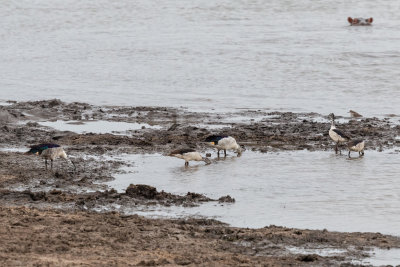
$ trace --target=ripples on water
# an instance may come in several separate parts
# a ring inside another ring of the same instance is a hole
[[[122,191],[130,184],[148,184],[169,192],[185,194],[189,191],[203,193],[214,198],[229,194],[236,199],[236,203],[222,206],[214,203],[203,204],[197,208],[156,208],[144,211],[146,215],[161,215],[174,216],[193,215],[213,217],[236,226],[249,227],[262,227],[273,224],[291,227],[345,231],[372,231],[398,235],[398,223],[400,219],[398,211],[398,204],[400,200],[400,185],[398,181],[398,168],[394,168],[398,160],[397,155],[386,152],[366,151],[366,156],[360,158],[353,154],[354,158],[348,159],[345,152],[341,157],[332,151],[326,152],[306,152],[258,153],[247,151],[240,158],[234,157],[218,160],[214,158],[211,166],[203,163],[191,163],[190,168],[184,168],[184,160],[158,155],[132,155],[122,158],[134,163],[134,167],[127,169],[130,173],[117,175],[116,180],[109,183],[110,186]],[[138,212],[136,207],[133,212]]]
[[[148,0],[134,1],[23,0],[0,3],[2,23],[0,30],[0,99],[27,100],[56,97],[68,101],[84,101],[101,104],[184,106],[204,110],[230,110],[238,107],[312,111],[343,114],[352,108],[365,115],[379,115],[396,112],[395,107],[400,96],[400,71],[398,67],[400,38],[398,32],[400,17],[400,6],[397,1],[370,0],[366,1],[314,1],[310,0],[236,1],[163,1]],[[349,27],[347,21],[348,16],[374,17],[373,27]]]
[[[186,1],[124,0],[119,1],[105,0],[88,1],[68,0],[22,0],[0,2],[0,14],[2,21],[0,32],[0,99],[29,100],[55,97],[67,101],[81,101],[100,104],[184,106],[201,110],[230,111],[235,108],[268,108],[273,110],[310,111],[343,115],[351,108],[367,116],[397,113],[400,78],[400,37],[399,33],[400,5],[394,0],[343,1],[281,0],[264,1],[190,0]],[[213,204],[206,204],[194,209],[182,209],[181,213],[191,213],[215,217],[238,226],[261,226],[272,224],[298,227],[323,228],[345,231],[376,231],[397,234],[399,195],[397,157],[385,152],[367,152],[363,159],[348,160],[326,152],[269,154],[245,153],[241,159],[231,158],[206,166],[182,168],[183,163],[176,159],[147,156],[132,157],[138,166],[138,172],[112,182],[113,186],[124,188],[130,183],[146,183],[174,193],[204,192],[214,197],[229,194],[236,198],[237,203],[223,207]],[[348,16],[374,17],[373,27],[349,27],[347,21]]]

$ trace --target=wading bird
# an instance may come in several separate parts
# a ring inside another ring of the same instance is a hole
[[[218,152],[218,158],[220,150],[224,150],[224,155],[226,158],[226,150],[230,150],[229,149],[233,150],[240,156],[243,150],[243,148],[239,145],[238,145],[234,137],[228,136],[221,136],[213,135],[206,138],[205,141],[210,143],[210,145],[216,147]]]
[[[365,144],[364,140],[358,139],[360,140],[354,140],[350,141],[347,145],[348,149],[349,149],[348,156],[350,159],[350,152],[353,151],[358,152],[360,157],[364,155],[364,148]]]
[[[351,110],[349,112],[351,116],[352,117],[357,118],[364,117],[362,115],[355,111]]]
[[[211,162],[208,158],[204,157],[201,156],[201,154],[193,149],[187,148],[183,149],[180,149],[172,151],[169,155],[175,157],[185,160],[185,166],[187,166],[189,165],[189,161],[204,161],[207,165],[210,164],[211,164]]]
[[[330,136],[332,140],[336,142],[335,150],[336,154],[338,151],[339,143],[341,143],[346,142],[350,140],[350,137],[341,131],[337,129],[336,128],[334,123],[335,117],[333,113],[332,112],[329,116],[331,119],[331,126],[329,132],[329,136]]]
[[[50,144],[41,144],[33,146],[31,146],[29,151],[24,154],[33,154],[42,156],[45,160],[46,171],[47,169],[47,161],[50,160],[51,162],[51,169],[53,169],[53,161],[58,158],[62,158],[67,161],[69,160],[72,164],[74,166],[74,170],[76,170],[76,166],[75,165],[68,157],[66,153],[63,148],[59,145],[58,144],[54,144],[48,143]]]

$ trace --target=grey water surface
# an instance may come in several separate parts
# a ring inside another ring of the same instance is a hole
[[[147,0],[129,1],[98,0],[94,1],[66,0],[22,0],[0,2],[1,25],[0,30],[0,100],[34,100],[46,98],[59,98],[63,100],[118,105],[179,106],[200,110],[230,111],[237,108],[252,108],[344,114],[353,109],[367,116],[382,116],[389,113],[398,113],[397,107],[400,94],[400,33],[400,6],[396,0],[365,0],[316,1],[310,0],[248,0],[234,1],[224,0],[210,1],[206,0],[168,1]],[[373,27],[348,26],[347,16],[374,17]]]
[[[120,1],[104,0],[89,1],[73,0],[21,0],[0,2],[0,102],[7,100],[32,100],[58,98],[64,101],[80,101],[94,104],[186,107],[193,110],[227,112],[242,108],[317,112],[325,115],[331,113],[346,115],[350,108],[366,116],[399,115],[398,107],[400,96],[400,4],[394,0],[342,0],[338,1],[282,0],[263,1],[259,0],[186,0],[159,1],[155,0]],[[400,193],[398,153],[367,151],[365,157],[349,160],[344,156],[337,156],[330,152],[289,152],[260,154],[248,151],[240,158],[229,157],[204,167],[201,162],[184,169],[182,161],[157,154],[124,156],[135,164],[127,172],[108,184],[121,190],[131,183],[142,183],[152,185],[169,192],[182,194],[193,191],[216,197],[229,194],[237,200],[235,204],[208,203],[195,208],[157,207],[142,212],[149,215],[174,216],[193,215],[213,217],[236,226],[257,227],[273,224],[304,228],[313,228],[343,231],[374,231],[398,235]],[[373,27],[350,27],[347,22],[347,16],[374,17]]]
[[[171,193],[184,194],[190,191],[204,194],[215,199],[228,194],[235,198],[236,204],[227,204],[207,203],[194,208],[174,207],[161,207],[157,206],[144,209],[142,213],[151,216],[177,217],[191,215],[211,217],[240,227],[263,227],[271,224],[302,228],[342,231],[368,231],[399,235],[400,216],[398,210],[400,199],[400,188],[398,168],[394,167],[398,161],[398,153],[367,151],[364,157],[359,158],[355,153],[350,160],[346,155],[335,155],[334,151],[318,152],[303,151],[274,153],[261,153],[246,151],[240,158],[231,153],[227,158],[213,158],[211,166],[200,162],[191,163],[188,168],[184,167],[184,161],[176,158],[168,157],[159,154],[129,155],[122,156],[123,159],[133,163],[133,167],[126,168],[127,173],[117,175],[115,180],[108,183],[108,185],[122,192],[129,184],[148,184]],[[131,211],[136,213],[136,207]]]

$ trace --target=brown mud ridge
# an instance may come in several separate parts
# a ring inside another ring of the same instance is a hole
[[[180,265],[197,266],[357,266],[347,262],[351,259],[359,259],[365,256],[369,247],[391,248],[400,246],[400,239],[376,233],[342,233],[313,230],[303,230],[273,226],[257,229],[250,229],[230,227],[214,220],[198,219],[180,219],[176,220],[160,219],[147,219],[136,215],[126,216],[117,212],[105,213],[38,209],[22,207],[9,208],[0,206],[0,262],[2,266],[150,266],[176,266]],[[348,250],[344,256],[320,256],[316,254],[299,255],[290,253],[285,247],[327,248]]]
[[[0,190],[0,202],[4,205],[26,205],[40,207],[46,206],[71,207],[82,210],[92,210],[98,207],[106,207],[117,204],[130,207],[140,205],[161,205],[166,206],[177,205],[181,205],[185,207],[193,207],[205,202],[234,203],[236,200],[228,195],[215,199],[209,198],[202,194],[189,192],[183,196],[173,194],[162,191],[160,192],[154,187],[146,185],[135,185],[131,184],[125,191],[125,193],[118,193],[115,189],[85,193],[72,193],[54,189],[48,192],[42,191],[33,192],[29,190],[22,191]]]
[[[114,265],[174,265],[289,266],[329,266],[342,264],[350,266],[348,259],[365,257],[368,247],[380,247],[389,248],[400,247],[399,238],[377,234],[353,233],[349,234],[273,227],[258,229],[248,229],[234,228],[212,220],[158,220],[120,214],[117,206],[131,207],[157,205],[179,205],[191,207],[208,201],[235,202],[229,195],[216,200],[197,193],[189,193],[183,196],[173,195],[146,185],[131,185],[123,194],[107,187],[104,182],[112,180],[115,174],[123,172],[123,167],[131,164],[115,157],[123,153],[165,153],[177,148],[189,146],[203,152],[210,148],[202,141],[210,134],[232,135],[248,149],[264,152],[284,150],[331,150],[333,145],[328,136],[329,122],[326,115],[311,113],[272,112],[248,110],[222,114],[202,112],[191,112],[184,109],[145,107],[123,107],[95,106],[83,103],[65,103],[59,100],[29,102],[13,102],[6,106],[0,106],[0,238],[0,266],[59,265],[67,266],[80,264],[109,266]],[[399,135],[400,126],[393,123],[393,119],[357,118],[336,126],[356,138],[365,138],[367,150],[397,149],[400,144]],[[144,123],[158,128],[146,127],[121,133],[75,133],[42,126],[41,121],[72,120],[79,124],[92,120],[135,123]],[[54,142],[64,146],[77,166],[77,171],[60,159],[55,162],[53,171],[45,171],[43,159],[21,153],[31,144]],[[291,253],[287,250],[288,246],[311,248],[343,248],[349,251],[345,256],[300,255]],[[115,210],[111,213],[94,212],[100,210]],[[11,147],[19,150],[3,151]]]

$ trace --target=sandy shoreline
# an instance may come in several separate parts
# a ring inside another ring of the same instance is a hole
[[[162,188],[141,187],[139,191],[116,192],[101,183],[113,179],[113,175],[129,163],[113,158],[117,154],[160,153],[185,145],[204,151],[207,147],[202,141],[206,136],[216,132],[234,136],[250,150],[265,152],[288,150],[301,150],[320,151],[331,150],[333,146],[328,137],[329,122],[325,118],[327,114],[254,111],[248,110],[224,114],[191,112],[183,109],[145,107],[103,107],[80,103],[64,103],[58,100],[12,103],[8,106],[0,106],[0,148],[23,148],[36,143],[55,142],[64,146],[77,164],[77,172],[59,162],[54,165],[63,167],[45,173],[43,159],[25,155],[18,151],[0,151],[0,212],[2,244],[0,248],[0,262],[6,265],[93,265],[214,265],[249,266],[260,265],[273,266],[304,265],[327,266],[347,264],[353,259],[363,259],[371,247],[390,248],[400,248],[400,238],[376,233],[343,233],[313,230],[303,230],[272,226],[259,229],[249,229],[230,227],[217,221],[188,219],[184,220],[148,219],[138,216],[127,216],[117,210],[111,213],[95,213],[95,207],[112,204],[125,205],[177,205],[190,206],[209,201],[220,201],[194,192],[184,196],[178,196],[164,192]],[[400,126],[391,123],[390,119],[364,118],[339,118],[350,135],[366,138],[368,150],[398,149],[400,142],[396,137]],[[83,123],[94,120],[145,124],[149,126],[123,133],[77,133],[41,126],[39,122],[63,120]],[[345,249],[345,256],[320,256],[313,254],[306,256],[290,252],[287,247]],[[234,201],[224,195],[222,201]]]

